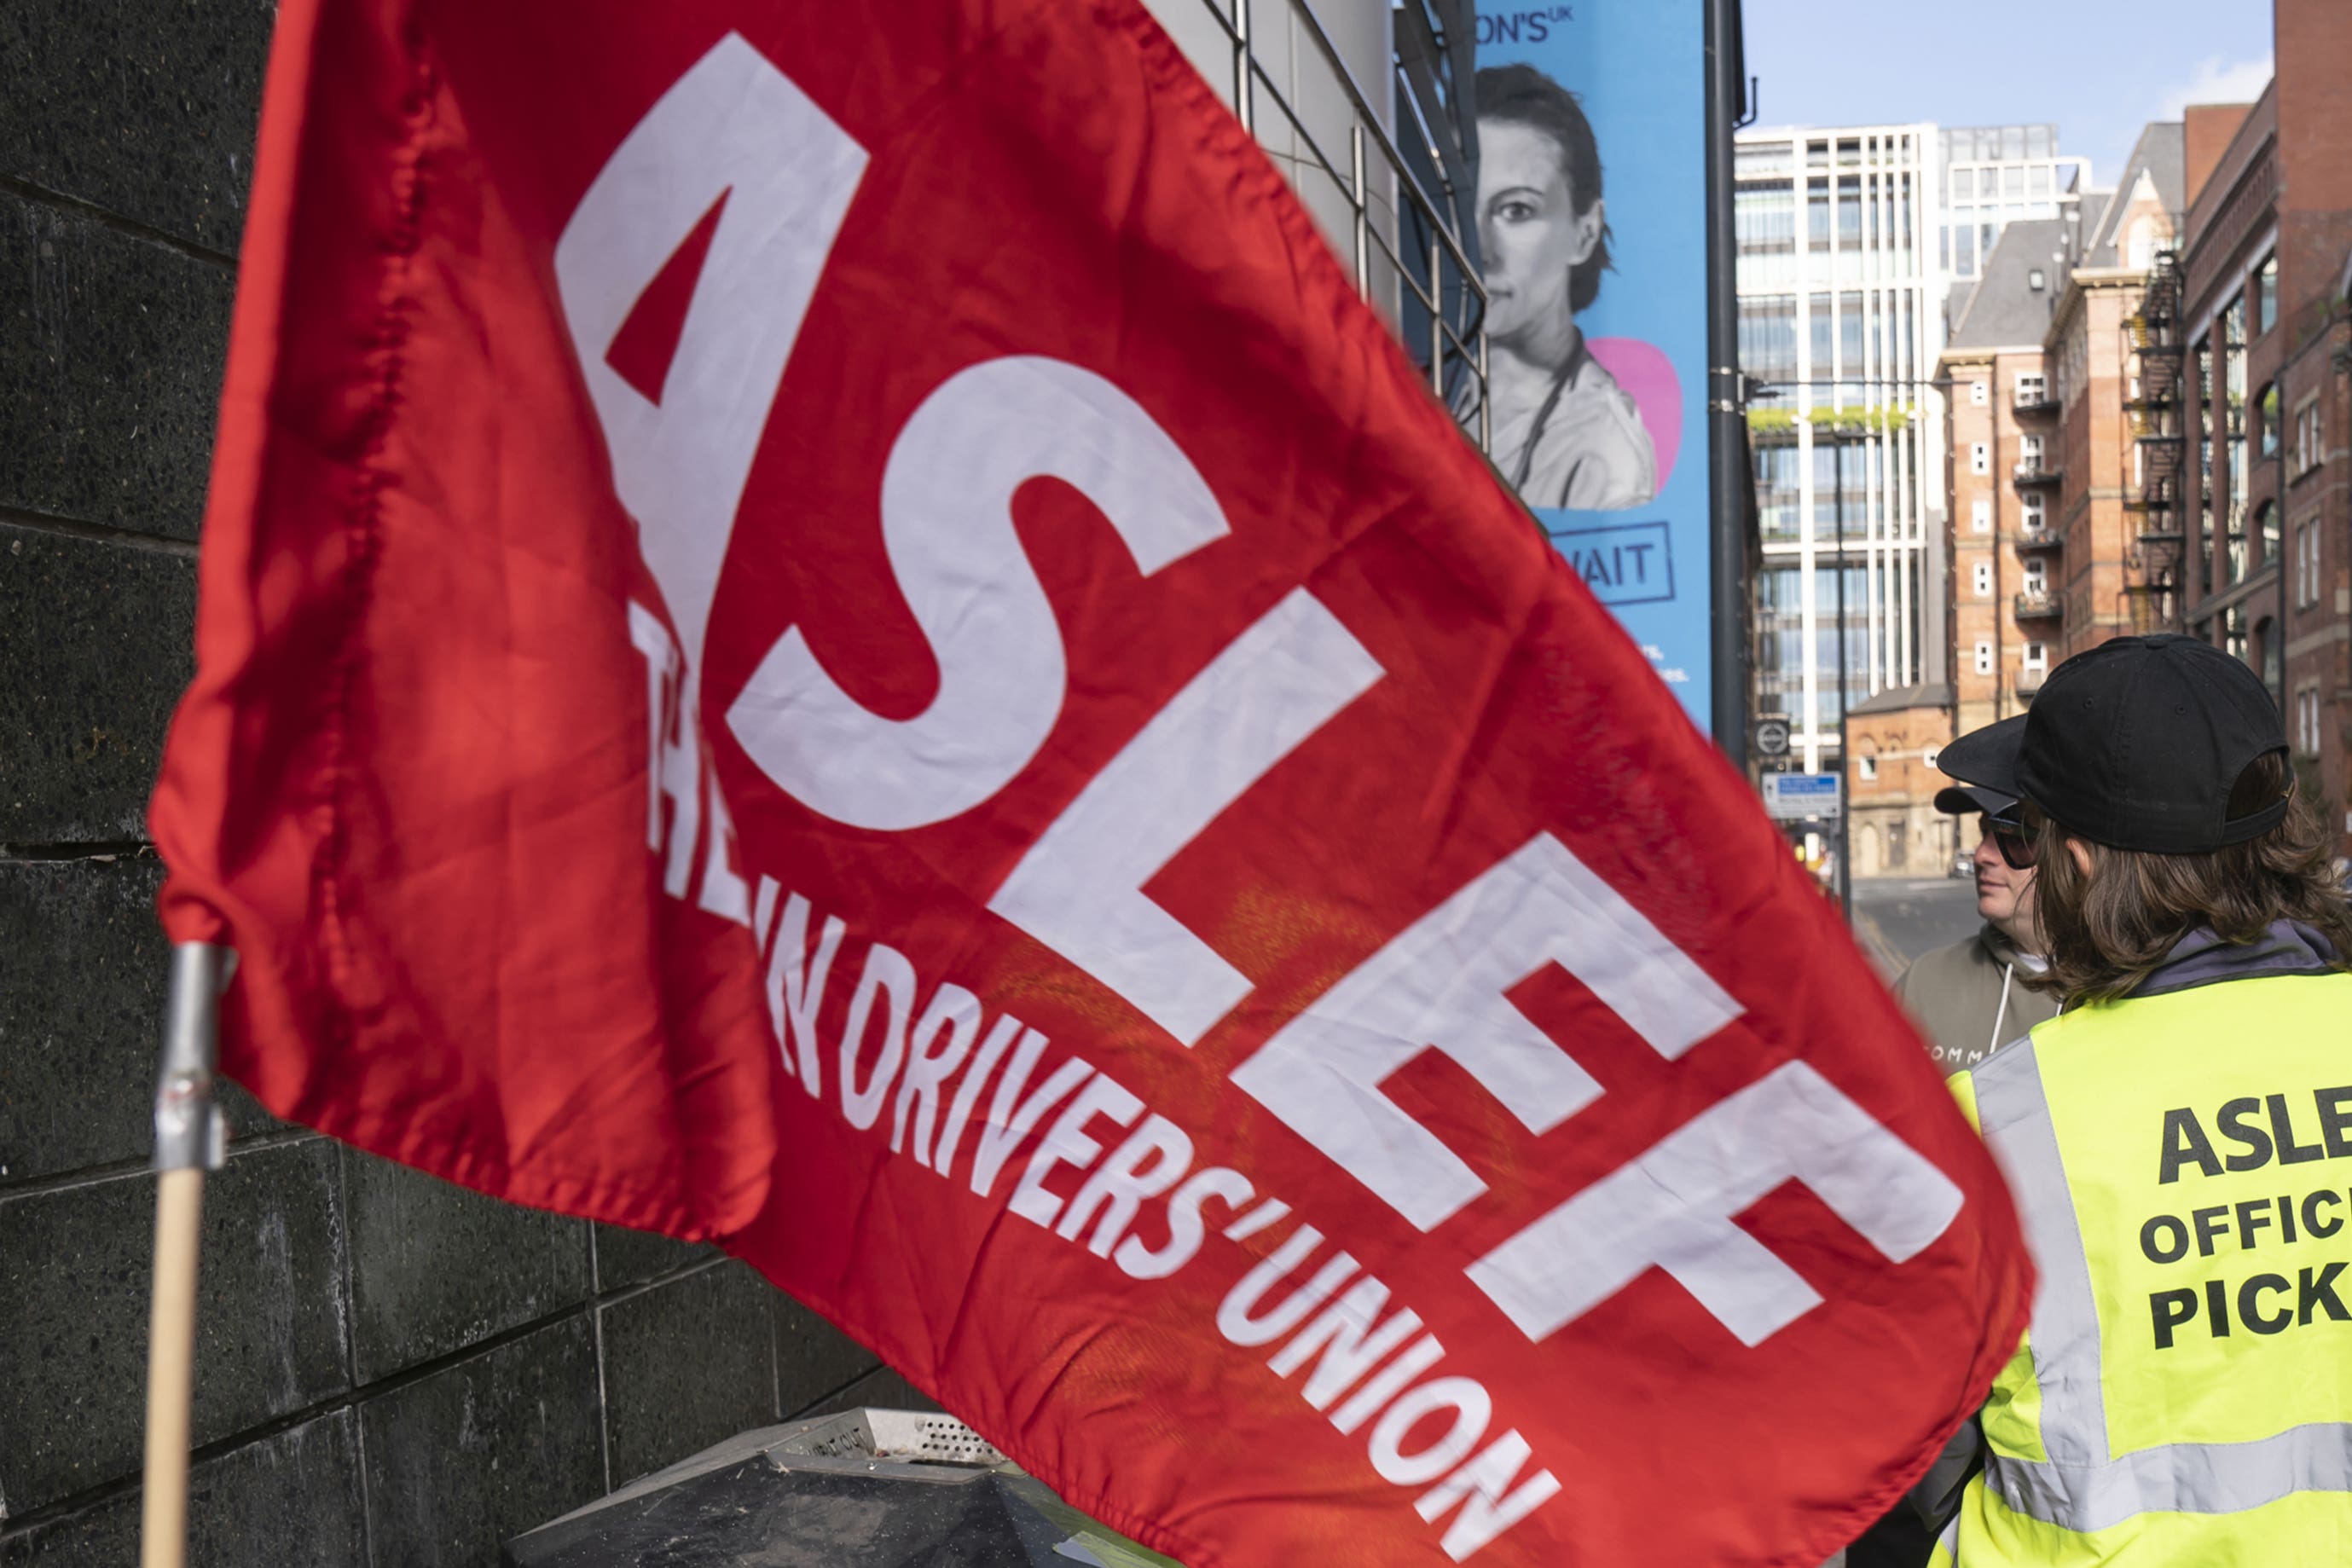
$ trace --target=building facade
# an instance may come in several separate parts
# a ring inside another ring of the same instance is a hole
[[[2049,622],[2063,657],[2112,638],[2175,625],[2179,612],[2182,548],[2167,515],[2146,506],[2146,496],[2176,487],[2180,457],[2174,411],[2163,400],[2177,361],[2146,324],[2168,308],[2186,205],[2184,127],[2178,121],[2147,126],[2116,191],[2081,235],[2042,344],[2058,407],[2051,528],[2059,584]]]
[[[1931,125],[1742,133],[1736,151],[1740,366],[1755,382],[1750,408],[1762,551],[1756,592],[1759,711],[1789,716],[1796,758],[1809,772],[1836,753],[1838,720],[1846,705],[1882,688],[1922,680],[1940,584],[1926,547],[1942,481],[1925,381],[1939,337],[1940,277],[1932,261],[1936,134]]]
[[[2053,223],[2078,211],[2090,175],[2087,161],[2061,153],[2052,125],[1948,129],[1915,125],[1743,131],[1735,152],[1741,367],[1749,379],[1760,539],[1754,606],[1757,711],[1788,717],[1793,736],[1790,765],[1810,771],[1843,767],[1840,720],[1852,711],[1852,852],[1856,874],[1909,874],[1948,864],[1955,840],[1916,784],[1951,730],[1955,689],[1976,659],[1973,633],[1956,663],[1952,615],[1976,582],[1978,560],[1953,559],[1954,510],[1952,486],[1971,448],[1956,444],[1937,359],[2003,234],[2018,224]],[[2041,325],[2021,340],[2038,353]]]
[[[1938,132],[1940,216],[1937,260],[1955,283],[1969,284],[1979,278],[2001,233],[2011,222],[2053,216],[2073,197],[2090,189],[2091,165],[2086,158],[2060,154],[2055,126],[2045,124],[1949,129]]]
[[[1850,849],[1856,877],[1918,877],[1942,875],[1953,866],[1963,841],[1955,821],[1935,810],[1934,796],[1951,781],[1936,769],[1939,751],[1952,738],[1952,692],[1948,685],[1891,688],[1856,703],[1848,718],[1848,737],[1853,756],[1847,780]]]
[[[1954,734],[1965,733],[2021,710],[2051,664],[2053,545],[2049,475],[2059,470],[2053,442],[2057,406],[2041,340],[2049,329],[2058,265],[2048,258],[2069,241],[2065,225],[2055,219],[2013,225],[1985,264],[1939,365],[1952,460],[1946,546],[1952,584],[1948,622]]]
[[[2162,506],[2150,502],[2174,490],[2181,448],[2171,399],[2167,336],[2149,326],[2167,311],[2185,204],[2183,124],[2161,121],[2146,127],[2113,193],[2090,193],[2054,217],[2011,224],[1983,264],[1938,363],[1953,459],[1947,552],[1952,567],[1950,733],[1960,735],[2025,711],[2055,664],[2099,641],[2162,624],[2180,605],[2180,536]]]
[[[2178,398],[2184,452],[2179,508],[2184,538],[2184,626],[2244,660],[2261,674],[2280,704],[2301,789],[2352,842],[2352,777],[2347,777],[2347,723],[2352,723],[2352,500],[2347,500],[2347,374],[2352,350],[2346,300],[2352,285],[2352,171],[2342,152],[2352,141],[2352,101],[2341,86],[2352,49],[2352,12],[2325,0],[2280,0],[2275,8],[2278,72],[2263,98],[2244,110],[2190,205],[2181,258]]]

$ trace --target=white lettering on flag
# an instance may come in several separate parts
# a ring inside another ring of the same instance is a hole
[[[1142,893],[1142,885],[1268,770],[1382,675],[1381,668],[1330,612],[1304,590],[1295,590],[1228,645],[1146,725],[1041,835],[990,901],[989,907],[1076,963],[1190,1047],[1252,988],[1250,980]]]
[[[1801,1182],[1891,1261],[1905,1262],[1940,1236],[1960,1210],[1964,1196],[1951,1180],[1807,1064],[1792,1061],[1709,1108],[1634,1160],[1572,1197],[1472,1266],[1468,1275],[1531,1339],[1541,1340],[1597,1305],[1654,1265],[1676,1280],[1745,1344],[1755,1346],[1820,1302],[1819,1293],[1767,1247],[1736,1224],[1734,1218],[1791,1177]]]
[[[730,710],[729,723],[749,756],[782,790],[827,817],[860,828],[899,831],[958,816],[996,795],[1043,747],[1062,709],[1067,673],[1059,624],[1013,525],[1013,493],[1034,477],[1061,478],[1104,512],[1145,576],[1226,535],[1229,526],[1204,480],[1173,441],[1132,398],[1099,375],[1049,358],[1008,356],[958,371],[919,405],[894,443],[881,485],[881,531],[895,578],[938,663],[939,690],[922,715],[897,721],[866,710],[829,675],[797,626],[772,646]]]
[[[1507,999],[1506,993],[1549,963],[1573,974],[1665,1058],[1676,1057],[1738,1016],[1738,1005],[1626,901],[1552,836],[1539,834],[1449,898],[1333,987],[1232,1073],[1232,1081],[1424,1231],[1433,1228],[1486,1190],[1486,1184],[1459,1155],[1381,1092],[1383,1081],[1427,1048],[1441,1050],[1477,1079],[1533,1133],[1549,1132],[1599,1097],[1601,1088],[1586,1071]]]
[[[784,367],[867,161],[866,152],[745,39],[730,33],[672,86],[634,128],[581,198],[554,249],[557,287],[578,361],[611,457],[614,491],[637,523],[639,553],[658,585],[677,635],[673,721],[656,732],[647,764],[675,804],[663,888],[673,898],[686,895],[699,819],[708,820],[708,844],[698,906],[740,924],[751,921],[743,882],[730,864],[733,827],[703,758],[698,682],[710,607],[751,468]],[[612,344],[640,298],[689,235],[724,200],[657,401],[649,401],[606,361]],[[654,659],[633,606],[632,639]]]

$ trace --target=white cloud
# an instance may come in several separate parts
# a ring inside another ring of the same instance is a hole
[[[2187,105],[2245,103],[2258,99],[2270,82],[2273,69],[2271,57],[2229,62],[2217,56],[2200,61],[2190,80],[2168,91],[2163,97],[2162,118],[2179,120]]]

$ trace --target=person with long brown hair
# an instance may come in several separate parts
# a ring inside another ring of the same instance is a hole
[[[2024,831],[2000,839],[2013,865],[2033,867],[2049,967],[2033,983],[2056,992],[2065,1010],[1953,1082],[2010,1177],[2042,1280],[2030,1330],[1980,1413],[1981,1474],[1965,1483],[1936,1558],[1969,1568],[2015,1565],[2289,1563],[2352,1561],[2352,914],[2331,870],[2326,828],[2295,794],[2277,707],[2254,673],[2210,643],[2170,635],[2116,639],[2053,671],[2023,723],[1962,737],[1938,761],[1955,778],[2021,799]],[[1951,1493],[1931,1487],[1922,1507],[1940,1512]]]

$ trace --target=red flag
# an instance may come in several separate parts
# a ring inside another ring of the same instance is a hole
[[[862,11],[807,3],[294,0],[280,12],[205,535],[197,678],[176,721],[154,810],[172,934],[236,946],[226,1063],[276,1112],[496,1195],[725,1243],[861,1338],[1084,1509],[1194,1563],[1813,1563],[1891,1499],[1981,1391],[2021,1330],[2029,1279],[2005,1194],[1903,1020],[1746,792],[1435,405],[1263,154],[1132,0],[910,0]]]

